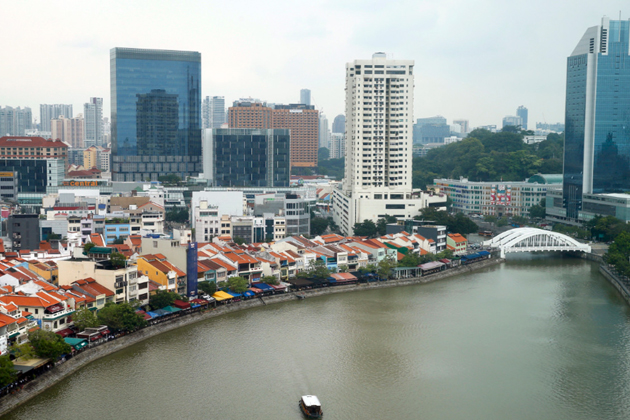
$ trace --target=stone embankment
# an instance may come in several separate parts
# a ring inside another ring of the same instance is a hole
[[[24,385],[23,389],[0,399],[0,417],[92,362],[103,357],[165,332],[169,331],[191,324],[229,313],[256,307],[278,303],[296,299],[296,294],[302,295],[308,298],[335,293],[340,293],[434,282],[442,279],[475,271],[502,263],[505,259],[493,258],[472,264],[443,271],[429,276],[352,285],[320,288],[267,296],[262,299],[253,299],[220,306],[216,308],[201,312],[196,312],[151,326],[87,350],[79,354]]]
[[[627,285],[619,276],[619,275],[612,270],[605,264],[601,264],[599,268],[600,273],[617,289],[627,303],[630,304],[630,291]]]

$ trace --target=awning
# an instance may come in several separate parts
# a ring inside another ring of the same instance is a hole
[[[222,301],[231,299],[234,297],[233,296],[225,292],[221,291],[217,291],[211,296],[214,298],[218,301]]]
[[[259,289],[254,287],[250,287],[252,288],[248,288],[248,290],[254,292],[256,294],[262,293],[262,290]]]
[[[135,313],[141,316],[146,320],[148,320],[152,318],[151,315],[150,315],[144,311],[140,310]]]
[[[75,348],[76,350],[80,350],[88,345],[87,341],[85,339],[77,338],[64,338],[64,341],[68,344]]]
[[[253,292],[254,291],[248,290],[243,293],[243,296],[247,297],[251,297],[255,296],[255,293]]]
[[[179,300],[175,300],[173,303],[173,307],[174,306],[181,309],[190,309],[190,303]]]
[[[429,270],[443,267],[444,265],[445,264],[437,261],[432,261],[434,262],[430,262],[417,266],[423,270]]]
[[[269,291],[273,291],[274,289],[270,286],[264,283],[254,283],[251,285],[263,291],[264,292]]]
[[[161,316],[161,315],[155,312],[150,311],[146,313],[148,314],[146,315],[148,315],[152,318],[156,318]]]
[[[57,334],[65,338],[65,337],[69,337],[67,336],[74,334],[74,332],[72,329],[68,328],[57,331],[56,334]]]
[[[314,283],[310,281],[302,278],[292,278],[294,279],[289,279],[288,282],[298,287],[301,287],[310,286]]]
[[[106,329],[100,332],[102,336],[105,336],[111,333],[109,329]]]
[[[242,294],[231,291],[226,292],[233,297],[240,297],[244,296]]]
[[[168,306],[162,309],[165,311],[169,311],[167,312],[173,313],[181,311],[181,309],[172,306]],[[188,307],[190,307],[189,305]]]

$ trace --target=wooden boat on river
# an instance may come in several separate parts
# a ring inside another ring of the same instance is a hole
[[[301,397],[299,404],[300,408],[302,412],[307,418],[314,419],[321,419],[323,415],[321,404],[316,396],[312,395],[306,395]]]

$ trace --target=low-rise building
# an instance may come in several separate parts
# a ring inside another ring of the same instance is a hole
[[[467,255],[467,246],[468,242],[467,239],[460,234],[447,234],[447,248],[453,251],[454,255]]]

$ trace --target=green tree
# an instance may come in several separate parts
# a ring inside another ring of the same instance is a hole
[[[353,230],[355,236],[360,236],[375,237],[377,233],[377,228],[375,223],[370,220],[366,219],[361,223],[355,223]]]
[[[109,301],[98,313],[98,320],[101,325],[107,325],[108,328],[114,332],[127,331],[133,331],[146,325],[146,322],[143,317],[136,313],[133,307],[128,303],[123,303],[117,304]]]
[[[149,303],[150,307],[154,310],[159,309],[172,305],[174,301],[182,297],[178,294],[173,292],[169,292],[164,290],[158,290],[154,295],[150,296],[150,300]]]
[[[413,253],[409,253],[403,257],[398,263],[399,268],[400,267],[417,267],[420,263],[420,259],[418,254]]]
[[[503,227],[508,225],[508,221],[507,217],[504,216],[497,220],[496,225],[498,227]]]
[[[174,174],[169,174],[167,175],[159,176],[157,181],[161,182],[165,184],[171,184],[171,185],[175,184],[175,185],[182,181],[182,180],[178,175]]]
[[[198,289],[202,291],[204,293],[211,296],[216,292],[217,288],[217,286],[215,282],[211,281],[200,281],[198,284]]]
[[[322,147],[318,149],[318,162],[320,162],[329,159],[329,157],[330,153],[328,148]]]
[[[278,277],[270,275],[268,276],[264,276],[261,280],[262,283],[273,285],[278,285],[279,283]]]
[[[346,265],[342,265],[338,267],[338,272],[343,273],[345,273],[349,271],[349,267]]]
[[[71,353],[71,348],[60,335],[50,331],[45,331],[40,329],[28,334],[29,341],[34,349],[36,354],[40,357],[52,359],[54,362],[63,354]]]
[[[311,226],[310,230],[312,235],[318,236],[324,233],[326,230],[328,226],[328,219],[327,219],[320,217],[314,217],[311,221]]]
[[[15,369],[13,364],[8,355],[0,356],[0,388],[4,387],[14,382],[17,378],[17,372]]]
[[[327,220],[328,222],[328,226],[331,231],[335,233],[339,233],[340,231],[339,227],[333,219],[332,217],[328,217]]]
[[[16,343],[11,346],[10,351],[16,358],[20,358],[24,360],[29,360],[35,357],[36,353],[34,349],[31,344],[32,343],[26,342],[28,343],[18,344]]]
[[[84,255],[88,255],[89,251],[90,250],[97,245],[93,244],[95,243],[89,242],[85,244],[84,243],[83,249],[83,253]]]
[[[446,249],[440,252],[436,255],[436,259],[442,259],[446,258],[449,259],[453,259],[454,257],[454,255],[453,250],[449,249]]]
[[[382,259],[378,264],[376,274],[381,278],[390,278],[393,273],[393,269],[398,265],[396,261],[393,257],[387,257]]]
[[[546,209],[543,207],[539,205],[534,205],[529,208],[529,214],[532,219],[541,219],[545,218],[546,214]]]
[[[94,312],[89,309],[84,307],[84,308],[80,309],[73,314],[73,319],[75,326],[80,330],[78,331],[83,331],[87,328],[91,328],[95,327],[99,325],[97,317]]]
[[[169,222],[181,223],[183,224],[188,222],[189,218],[189,213],[187,208],[176,209],[178,208],[167,211],[165,216],[165,220]]]
[[[316,260],[312,260],[309,264],[309,268],[299,273],[298,273],[297,277],[302,278],[306,278],[312,281],[321,282],[325,280],[329,277],[330,273],[323,260],[318,259]]]
[[[528,223],[528,219],[526,217],[520,216],[513,216],[512,218],[513,222],[522,226],[522,225],[526,225]]]
[[[244,238],[237,236],[235,238],[234,236],[233,242],[237,244],[237,245],[241,245],[245,243],[246,242]]]
[[[491,223],[496,223],[498,219],[497,216],[491,215],[486,215],[482,218],[484,218],[484,221]]]
[[[234,292],[239,293],[243,293],[248,289],[249,285],[248,280],[240,276],[235,276],[230,278],[229,277],[227,284],[229,289]]]
[[[382,235],[381,236],[386,234],[386,228],[387,224],[395,223],[397,222],[397,218],[395,216],[385,215],[385,217],[377,220],[377,225],[376,223],[377,231],[378,235]]]
[[[344,165],[345,163],[343,157],[338,159],[331,159],[320,161],[318,162],[317,173],[321,175],[326,175],[331,177],[337,180],[341,180],[344,176]]]
[[[126,265],[126,257],[122,254],[117,252],[113,252],[110,256],[110,259],[113,266],[118,268],[125,267]]]

